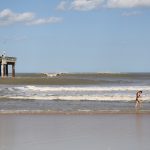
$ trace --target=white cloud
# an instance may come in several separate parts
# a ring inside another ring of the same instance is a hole
[[[101,3],[102,5],[102,0],[74,0],[71,4],[71,9],[82,11],[85,11],[97,9],[99,6],[100,8]]]
[[[110,8],[126,8],[141,7],[150,7],[150,0],[107,0],[107,2],[106,6]]]
[[[59,10],[63,11],[68,9],[68,4],[70,4],[66,1],[61,1],[57,7],[56,9]]]
[[[62,18],[54,17],[50,17],[46,19],[39,19],[33,20],[27,23],[27,25],[34,25],[47,24],[54,23],[58,23],[62,21]]]
[[[73,10],[82,11],[86,11],[93,10],[99,8],[104,0],[73,0],[69,1],[61,1],[57,7],[58,10]]]
[[[34,14],[30,12],[22,13],[18,14],[20,13],[15,13],[13,12],[9,9],[4,9],[4,10],[0,12],[0,25],[9,25],[15,23],[23,22],[27,22],[33,20],[35,16]]]
[[[58,10],[68,10],[72,9],[70,10],[84,11],[88,11],[96,9],[101,7],[106,8],[128,8],[145,7],[150,7],[150,0],[68,0],[64,0],[62,1],[61,1],[57,7]]]
[[[58,17],[41,18],[40,19],[35,17],[35,14],[31,12],[17,13],[13,12],[9,9],[5,9],[1,11],[0,14],[0,26],[4,26],[16,23],[23,23],[27,25],[35,25],[53,23],[57,23],[61,21],[63,19]]]
[[[122,16],[127,16],[125,17],[134,16],[138,16],[142,14],[142,12],[138,11],[133,11],[131,12],[126,12],[122,13]]]

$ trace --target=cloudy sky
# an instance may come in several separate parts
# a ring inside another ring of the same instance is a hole
[[[7,56],[13,56],[17,57],[16,71],[19,72],[150,72],[150,0],[12,0],[0,0],[0,51],[1,55],[5,51]]]

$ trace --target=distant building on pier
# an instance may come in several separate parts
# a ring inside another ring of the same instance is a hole
[[[9,57],[4,55],[6,54],[0,56],[0,75],[2,78],[7,77],[8,77],[8,73],[9,75],[8,70],[9,65],[13,66],[12,67],[12,77],[15,77],[15,71],[16,57]]]

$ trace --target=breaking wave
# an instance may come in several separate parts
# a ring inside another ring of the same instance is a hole
[[[143,95],[142,99],[148,101],[150,101],[150,94],[149,96],[150,90],[150,86],[102,86],[14,86],[16,87],[1,86],[0,93],[0,98],[18,99],[22,99],[47,100],[86,100],[105,101],[131,101],[135,100],[135,94],[137,90],[143,90]]]

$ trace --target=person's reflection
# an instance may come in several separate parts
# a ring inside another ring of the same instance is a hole
[[[143,118],[142,114],[138,114],[137,112],[136,117],[136,121],[135,119],[136,123],[136,135],[139,149],[140,147],[140,150],[143,142],[143,136],[142,123],[142,116]]]

